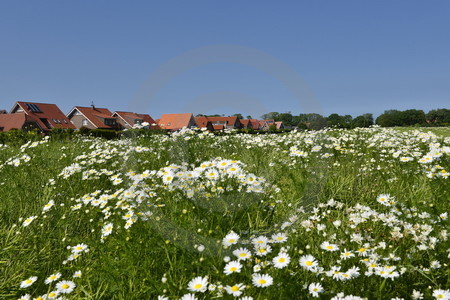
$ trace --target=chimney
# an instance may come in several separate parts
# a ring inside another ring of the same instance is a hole
[[[94,109],[96,109],[93,101],[91,101],[91,105],[92,109],[96,110]]]

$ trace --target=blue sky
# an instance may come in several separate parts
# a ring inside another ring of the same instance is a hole
[[[238,1],[14,1],[2,0],[0,6],[0,108],[10,109],[16,100],[55,103],[66,113],[73,105],[89,106],[92,100],[99,107],[107,107],[113,110],[140,110],[157,118],[163,113],[185,112],[230,114],[238,112],[256,117],[265,112],[273,111],[298,113],[315,111],[327,115],[333,113],[357,115],[369,112],[377,115],[388,109],[430,109],[450,106],[450,1]]]

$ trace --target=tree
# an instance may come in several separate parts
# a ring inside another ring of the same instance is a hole
[[[433,109],[435,110],[431,110],[426,114],[426,118],[429,123],[434,123],[440,125],[445,123],[446,124],[450,124],[450,109]]]
[[[281,113],[278,115],[278,119],[275,119],[275,121],[282,121],[284,125],[289,126],[291,126],[293,123],[293,117],[291,113],[289,112],[285,113]]]
[[[246,119],[252,119],[252,116],[250,115],[248,115],[247,114]]]
[[[425,114],[423,110],[411,109],[400,112],[402,113],[401,114],[401,119],[402,125],[410,126],[419,124],[423,124],[426,122],[426,118]]]
[[[401,111],[397,110],[387,110],[376,119],[376,123],[381,126],[384,127],[402,126],[402,115]]]
[[[233,114],[233,116],[237,117],[239,119],[244,119],[242,115],[243,114],[238,113],[237,114]]]
[[[279,114],[278,112],[268,112],[270,113],[263,114],[261,117],[261,119],[266,120],[278,120]]]
[[[358,116],[352,120],[352,128],[363,127],[368,127],[372,125],[373,125],[373,115],[369,113],[368,113]]]

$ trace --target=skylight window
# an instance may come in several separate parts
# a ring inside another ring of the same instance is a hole
[[[29,104],[26,104],[29,110],[32,110],[30,111],[38,113],[42,112],[37,105],[31,103],[27,103]]]

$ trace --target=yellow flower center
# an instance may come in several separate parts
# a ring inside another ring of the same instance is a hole
[[[312,266],[313,264],[313,262],[311,261],[307,261],[304,263],[308,266]]]
[[[333,249],[333,246],[330,245],[328,246],[325,247],[330,250]]]
[[[231,290],[235,292],[238,291],[239,291],[239,287],[235,285],[236,286],[231,287]]]
[[[263,279],[259,279],[258,282],[258,283],[262,285],[265,284],[266,284],[267,281]]]
[[[68,289],[70,286],[67,284],[63,284],[60,286],[64,289]]]
[[[285,258],[280,258],[279,261],[281,263],[285,262]]]
[[[235,267],[231,267],[230,270],[231,271],[233,272],[237,270],[237,268]]]
[[[202,286],[202,284],[197,284],[193,287],[196,289],[200,289]]]

